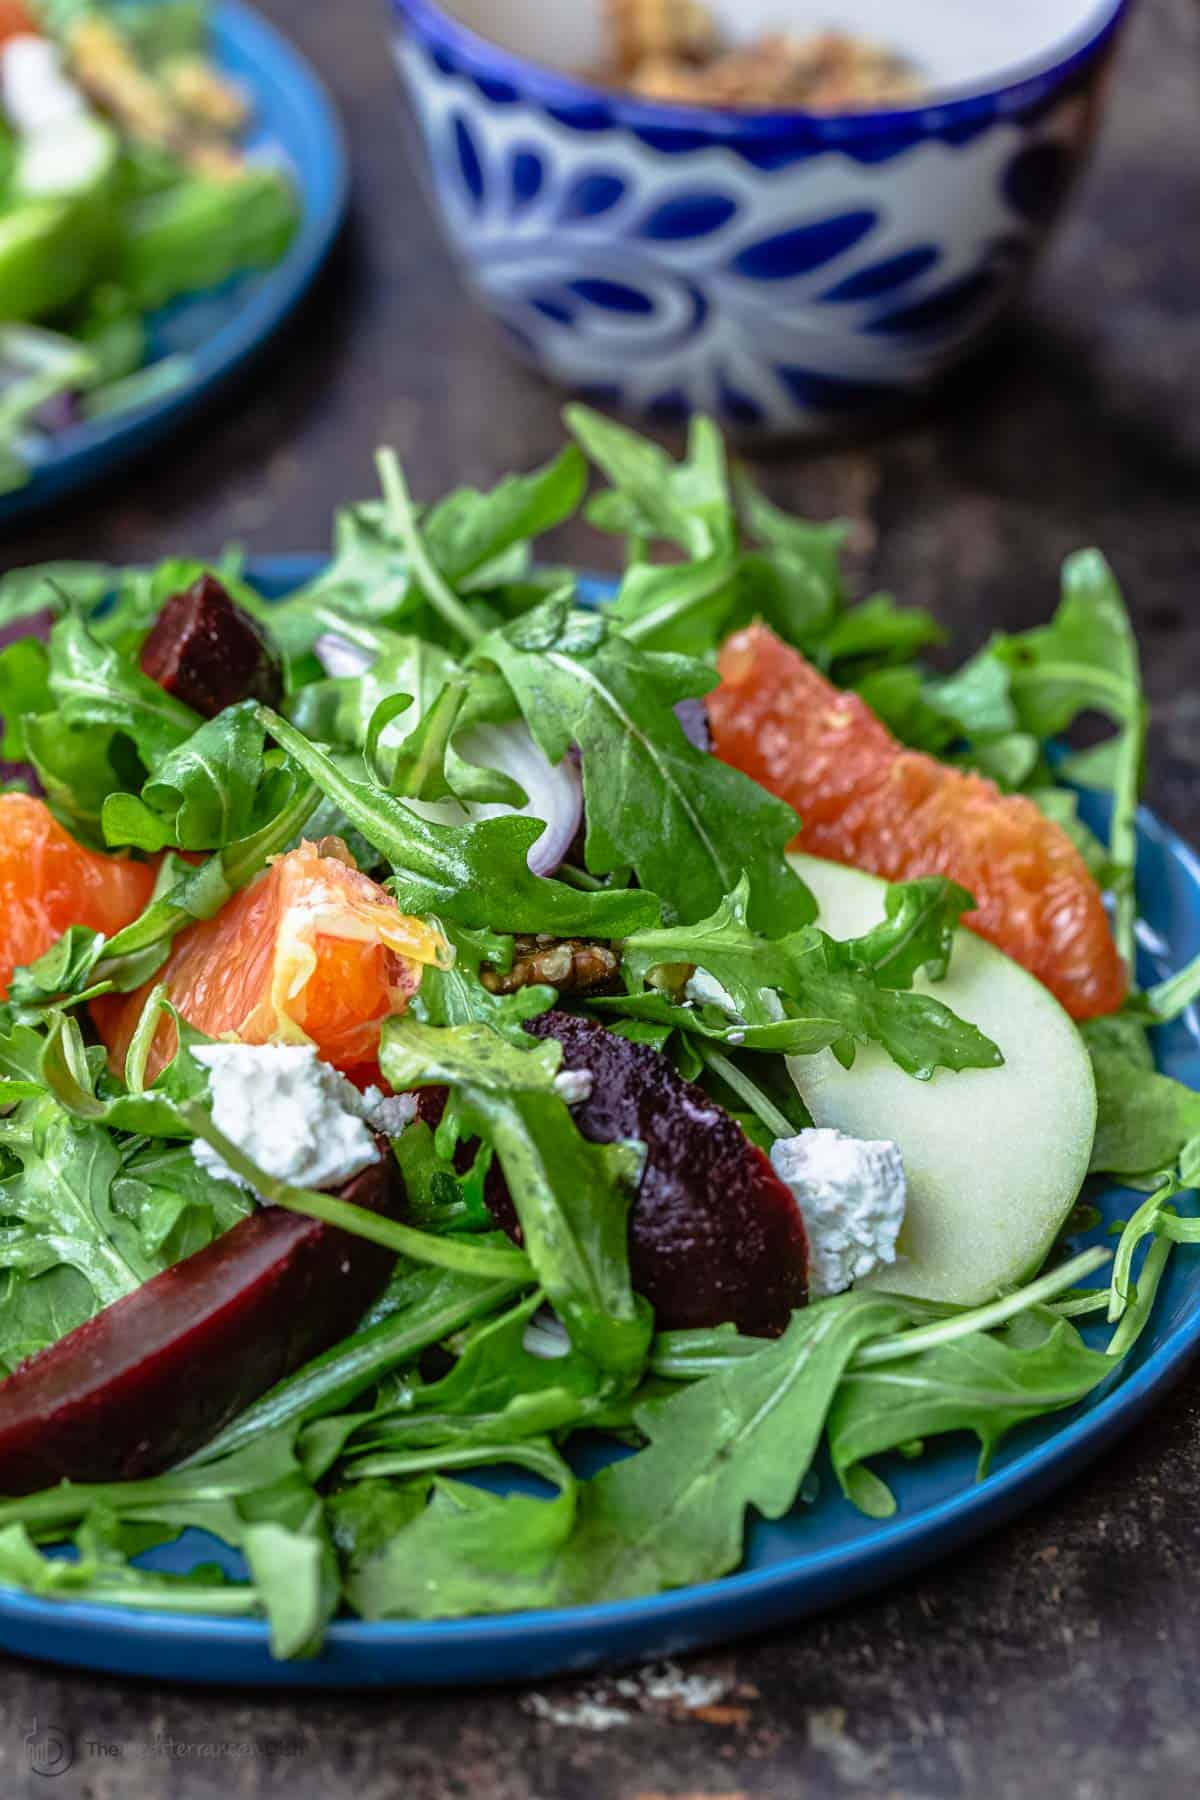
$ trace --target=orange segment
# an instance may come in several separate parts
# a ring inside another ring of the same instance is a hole
[[[35,20],[29,9],[18,0],[0,0],[0,45],[13,37],[29,35],[43,36],[40,26]]]
[[[1104,1014],[1121,1006],[1128,976],[1113,940],[1100,891],[1070,838],[1026,797],[1002,794],[994,783],[976,774],[947,767],[928,755],[904,749],[858,696],[840,691],[766,627],[754,626],[728,640],[718,661],[723,683],[706,701],[717,755],[787,801],[804,821],[793,847],[896,880],[941,873],[973,893],[978,907],[964,922],[1025,966],[1047,986],[1076,1020]]]
[[[153,866],[94,852],[77,843],[54,818],[43,801],[17,792],[0,795],[0,998],[6,997],[14,968],[36,960],[72,924],[82,924],[110,936],[138,917],[148,902],[156,879]]]
[[[253,885],[235,895],[215,916],[181,933],[163,970],[131,995],[105,997],[93,1003],[93,1017],[109,1051],[110,1066],[119,1073],[146,999],[156,981],[166,981],[168,995],[184,1018],[211,1037],[234,1036],[247,1043],[314,1043],[325,1059],[345,1070],[374,1061],[383,1020],[403,1010],[419,986],[423,964],[445,964],[450,954],[442,937],[420,921],[404,914],[377,884],[358,871],[339,840],[326,840],[320,847],[306,842],[276,861]],[[165,1019],[156,1037],[146,1076],[152,1080],[175,1051],[175,1027]]]

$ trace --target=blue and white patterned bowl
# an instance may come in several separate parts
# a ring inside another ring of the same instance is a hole
[[[744,38],[784,22],[799,30],[835,21],[905,51],[934,83],[927,103],[915,108],[829,116],[688,108],[615,93],[564,71],[594,67],[602,55],[601,0],[391,0],[399,23],[396,55],[413,100],[437,206],[465,277],[523,355],[577,393],[665,423],[704,409],[740,433],[826,431],[885,412],[925,388],[975,345],[1019,288],[1051,227],[1098,124],[1106,71],[1129,0],[910,0],[895,9],[874,0],[725,0],[713,8],[729,37]]]

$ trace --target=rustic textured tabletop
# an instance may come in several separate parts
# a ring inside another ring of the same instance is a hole
[[[1200,1407],[1187,1384],[1081,1479],[1001,1533],[873,1599],[787,1633],[615,1681],[469,1692],[328,1697],[160,1687],[0,1659],[0,1794],[191,1799],[216,1794],[550,1800],[876,1795],[1168,1800],[1200,1789]],[[1196,0],[1145,0],[1123,49],[1110,120],[1094,167],[1021,318],[927,415],[879,443],[772,459],[760,471],[777,498],[799,510],[854,520],[856,574],[935,610],[966,649],[994,626],[1022,627],[1048,612],[1062,553],[1093,540],[1111,555],[1136,614],[1154,707],[1151,802],[1183,834],[1200,838],[1200,365],[1199,8]],[[371,490],[373,446],[394,442],[424,497],[546,458],[559,442],[557,395],[511,365],[458,286],[407,171],[398,88],[385,49],[380,5],[268,0],[264,5],[323,70],[346,116],[356,172],[356,216],[330,270],[291,329],[251,375],[147,464],[0,543],[5,566],[56,555],[140,559],[238,541],[253,550],[319,549],[333,504]],[[52,1782],[32,1768],[26,1737],[35,1721],[72,1741],[74,1766]],[[582,529],[562,549],[594,565],[607,547]],[[222,1740],[248,1753],[218,1758]]]

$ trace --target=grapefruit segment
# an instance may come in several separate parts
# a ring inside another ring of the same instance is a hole
[[[1127,974],[1111,934],[1100,891],[1071,840],[1026,797],[1006,794],[980,775],[948,767],[925,754],[904,749],[858,695],[840,691],[765,626],[752,626],[728,640],[718,660],[722,683],[707,701],[716,754],[789,803],[803,820],[792,848],[864,869],[893,881],[938,874],[952,878],[973,894],[978,906],[963,922],[1006,952],[1042,981],[1076,1020],[1113,1012],[1126,996]]]
[[[43,800],[15,792],[0,795],[0,999],[7,996],[14,968],[36,961],[72,923],[111,935],[136,919],[148,904],[156,878],[153,866],[92,851],[77,843],[54,818]]]
[[[357,870],[345,846],[335,839],[316,845],[306,842],[278,859],[252,885],[235,895],[216,915],[181,932],[163,970],[133,994],[103,997],[93,1003],[93,1017],[109,1051],[110,1066],[119,1073],[149,992],[161,980],[180,1015],[212,1038],[231,1036],[248,1043],[315,1044],[321,1056],[346,1072],[374,1062],[383,1020],[403,1010],[419,986],[423,965],[445,965],[450,953],[443,939],[430,927],[404,914],[380,886]],[[166,1017],[157,1033],[147,1068],[147,1080],[153,1080],[175,1052],[176,1030]]]

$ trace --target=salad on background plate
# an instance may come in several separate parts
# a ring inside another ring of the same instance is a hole
[[[209,11],[203,0],[4,0],[0,7],[0,494],[22,487],[50,451],[74,428],[144,407],[186,386],[192,370],[185,352],[163,353],[155,334],[163,307],[279,262],[296,234],[301,210],[294,178],[274,150],[243,146],[256,111],[253,95],[219,69],[211,53]]]
[[[0,1585],[46,1599],[268,1621],[276,1657],[314,1655],[336,1615],[426,1621],[631,1599],[711,1581],[738,1568],[751,1515],[782,1519],[810,1489],[817,1452],[863,1515],[889,1516],[888,1454],[936,1459],[945,1433],[976,1435],[982,1476],[1005,1435],[1119,1380],[1174,1250],[1200,1238],[1188,1197],[1200,1169],[1200,1098],[1154,1067],[1151,1029],[1185,1015],[1200,989],[1200,965],[1138,992],[1135,821],[1147,723],[1135,642],[1113,574],[1095,550],[1068,559],[1059,609],[1039,630],[995,637],[950,675],[925,660],[943,635],[930,615],[881,595],[849,603],[838,564],[843,528],[791,518],[727,463],[718,434],[698,420],[682,463],[585,408],[570,409],[573,444],[544,469],[419,508],[392,453],[380,453],[381,498],[342,511],[323,572],[277,602],[263,599],[237,557],[126,570],[65,562],[0,580],[0,625],[55,612],[48,640],[21,636],[0,654],[3,756],[27,771],[0,800]],[[580,509],[628,547],[612,603],[593,607],[577,574],[536,560],[536,539]],[[173,1576],[139,1560],[190,1527],[241,1554],[240,1578],[213,1562]],[[1093,1175],[1145,1193],[1110,1244],[1083,1248]],[[1082,789],[1110,796],[1104,842],[1081,819]],[[1082,751],[1063,743],[1077,719],[1099,713],[1108,735]]]

